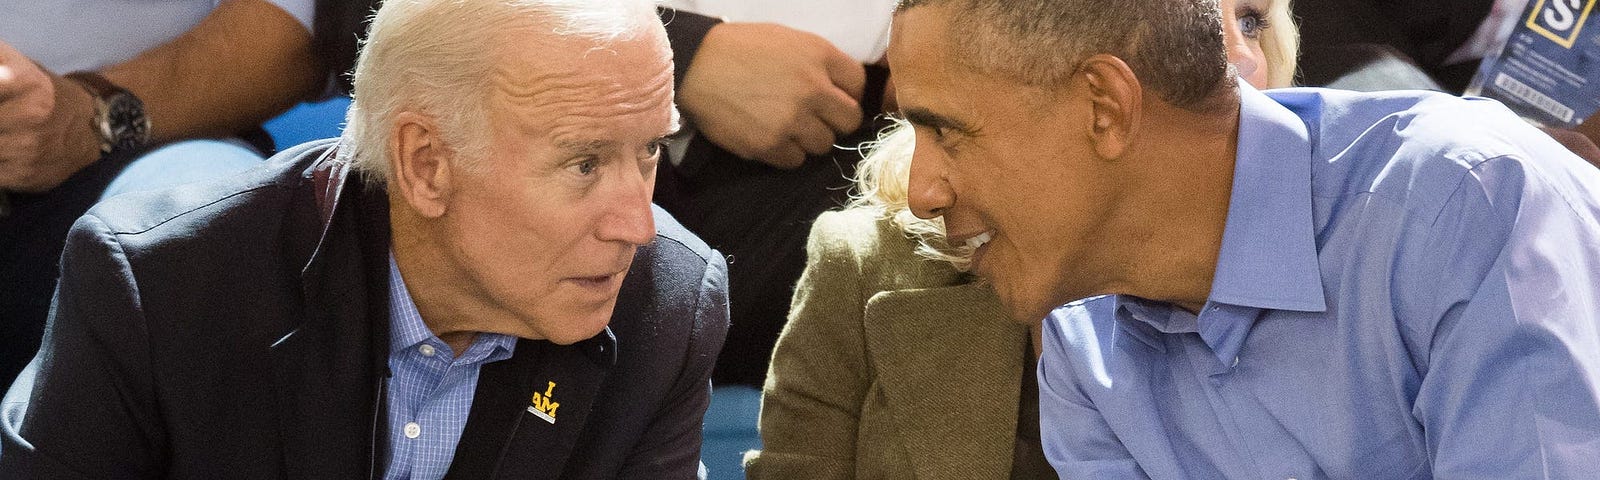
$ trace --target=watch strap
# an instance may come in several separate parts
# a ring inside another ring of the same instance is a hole
[[[127,90],[111,82],[97,72],[89,71],[79,71],[63,75],[63,78],[72,80],[80,84],[94,96],[104,101],[109,97],[115,94],[121,93],[132,95]]]

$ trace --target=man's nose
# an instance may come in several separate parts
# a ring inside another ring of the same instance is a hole
[[[653,191],[653,183],[648,175],[633,171],[620,182],[610,200],[605,217],[597,232],[601,241],[619,241],[640,246],[647,244],[654,239],[656,231],[651,203]]]
[[[920,218],[929,219],[942,216],[955,200],[955,195],[949,185],[945,171],[945,159],[935,146],[924,145],[920,139],[914,149],[909,178],[908,193],[908,203],[913,214]]]

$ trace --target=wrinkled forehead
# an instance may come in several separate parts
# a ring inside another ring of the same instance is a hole
[[[509,31],[495,47],[492,81],[496,91],[513,99],[564,95],[574,93],[596,97],[611,97],[615,101],[630,102],[634,96],[655,93],[663,84],[670,90],[673,68],[670,48],[660,24],[653,22],[636,25],[626,35],[601,39],[573,35],[563,36],[537,31]]]
[[[632,36],[606,41],[577,38],[558,39],[533,48],[502,48],[493,74],[490,105],[493,117],[514,122],[515,128],[537,136],[567,137],[562,132],[590,135],[595,131],[630,132],[636,129],[650,130],[639,135],[662,135],[676,129],[677,119],[673,103],[673,68],[664,33],[657,24],[654,29],[643,27]]]

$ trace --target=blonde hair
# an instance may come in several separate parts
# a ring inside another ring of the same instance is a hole
[[[917,241],[916,254],[932,260],[948,262],[963,272],[969,266],[972,249],[964,245],[949,245],[945,238],[942,218],[924,219],[915,216],[909,209],[908,199],[910,165],[915,142],[914,132],[910,125],[899,119],[884,129],[877,140],[861,147],[867,152],[857,168],[855,191],[847,208],[864,208],[876,210],[882,218],[890,218],[908,237]],[[1268,27],[1260,38],[1269,85],[1263,88],[1277,88],[1291,86],[1297,69],[1298,32],[1290,11],[1289,0],[1271,0],[1266,13]]]
[[[909,237],[917,241],[916,253],[926,258],[950,263],[963,272],[969,266],[972,249],[964,245],[952,246],[945,241],[943,218],[923,219],[915,216],[908,207],[909,170],[915,143],[914,130],[902,120],[896,119],[894,124],[884,129],[877,140],[862,146],[867,153],[858,165],[855,179],[856,190],[846,208],[862,208],[874,210],[883,218],[889,218]]]
[[[393,134],[393,119],[403,111],[421,112],[437,120],[442,141],[465,165],[472,166],[484,157],[490,136],[487,107],[496,65],[497,44],[505,32],[519,26],[535,26],[550,39],[587,41],[596,48],[633,38],[645,24],[641,15],[653,11],[653,1],[643,0],[387,0],[373,16],[353,73],[353,101],[347,114],[340,155],[356,169],[367,172],[369,180],[387,182],[391,174],[387,148]],[[660,28],[653,14],[649,14],[650,24]]]
[[[1263,31],[1260,41],[1265,59],[1265,65],[1268,70],[1268,85],[1260,88],[1280,88],[1292,86],[1297,72],[1297,63],[1299,40],[1298,29],[1292,14],[1289,0],[1268,0],[1269,4],[1265,12],[1268,28]]]

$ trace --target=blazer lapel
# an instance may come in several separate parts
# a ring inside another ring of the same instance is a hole
[[[483,366],[469,417],[446,479],[519,478],[559,478],[585,426],[588,415],[611,364],[609,360],[616,347],[615,338],[608,328],[594,338],[568,346],[555,345],[545,341],[520,340],[512,359]]]
[[[919,478],[1007,478],[1013,458],[1020,385],[1028,335],[1026,327],[1010,322],[986,285],[968,284],[960,286],[883,292],[869,299],[865,313],[866,342],[884,395],[903,430],[901,435]]]
[[[347,202],[351,207],[325,210],[315,207],[309,191],[306,202],[297,209],[295,243],[315,246],[297,249],[310,257],[301,273],[303,316],[298,324],[285,325],[285,333],[269,346],[282,456],[285,478],[371,478],[381,473],[386,447],[382,380],[386,377],[387,334],[387,264],[379,261],[387,256],[387,209],[381,194],[356,189],[359,201]]]

